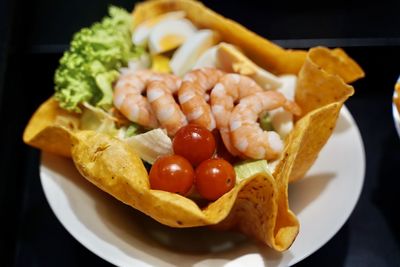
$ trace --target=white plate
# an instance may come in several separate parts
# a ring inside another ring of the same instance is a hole
[[[135,210],[117,201],[88,182],[77,172],[70,160],[44,153],[40,170],[42,186],[48,201],[56,216],[68,231],[82,244],[100,257],[118,266],[243,266],[285,266],[295,264],[314,252],[327,242],[343,225],[351,213],[359,197],[363,183],[365,167],[364,149],[359,131],[350,113],[345,107],[341,113],[334,134],[321,152],[318,159],[306,178],[289,186],[291,208],[297,215],[301,224],[299,235],[290,249],[283,253],[277,253],[236,233],[228,232],[214,232],[205,228],[183,229],[172,229],[159,224]]]
[[[397,131],[399,138],[400,136],[400,111],[399,109],[398,111],[396,106],[392,101],[392,110],[393,116],[395,127]],[[397,95],[397,94],[395,90],[394,89],[393,98],[398,96]],[[399,75],[397,82],[395,83],[400,84],[400,77]]]

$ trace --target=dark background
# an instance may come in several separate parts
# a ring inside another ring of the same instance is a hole
[[[361,197],[352,215],[340,231],[321,249],[296,266],[400,266],[400,234],[399,205],[400,185],[399,180],[400,140],[396,134],[391,117],[391,101],[393,86],[399,73],[400,51],[400,24],[399,19],[400,1],[319,1],[299,1],[292,3],[285,1],[222,1],[203,1],[206,5],[221,14],[237,21],[259,34],[289,48],[307,48],[317,45],[333,47],[342,46],[364,69],[367,76],[354,84],[357,93],[346,103],[360,128],[365,146],[367,163],[365,183]],[[106,266],[110,265],[93,254],[73,239],[57,220],[45,200],[39,179],[39,152],[22,144],[22,132],[30,116],[40,103],[53,93],[53,73],[63,52],[67,47],[73,33],[103,17],[110,3],[132,9],[133,1],[51,1],[47,0],[15,1],[0,0],[0,7],[0,168],[1,172],[0,195],[1,228],[0,233],[0,266]]]

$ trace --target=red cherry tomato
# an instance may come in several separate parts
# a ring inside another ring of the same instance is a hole
[[[190,163],[184,158],[178,155],[172,155],[168,156],[161,157],[155,161],[150,171],[149,177],[150,183],[151,188],[166,191],[183,195],[187,194],[191,188],[194,182],[194,171]]]
[[[203,161],[211,157],[215,151],[216,145],[215,140],[213,135],[210,131],[203,127],[198,125],[193,124],[189,124],[179,129],[175,136],[173,140],[173,149],[175,153],[182,156],[191,162],[193,166],[197,166],[199,164]]]
[[[234,170],[231,164],[223,159],[217,158],[213,158],[202,162],[195,170],[196,175],[195,180],[195,185],[197,190],[202,197],[208,200],[213,201],[217,199],[230,190],[234,187],[236,178]]]

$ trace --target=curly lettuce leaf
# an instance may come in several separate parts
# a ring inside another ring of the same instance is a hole
[[[113,99],[112,83],[117,79],[119,75],[118,71],[113,70],[113,71],[106,72],[98,74],[95,78],[97,87],[99,88],[102,94],[102,96],[100,100],[96,103],[96,106],[106,109],[106,110],[112,107],[112,97]]]
[[[112,83],[118,78],[118,74],[117,70],[127,65],[129,60],[136,58],[144,53],[144,48],[133,46],[131,42],[131,15],[123,9],[112,6],[109,9],[109,16],[87,28],[82,29],[74,35],[69,50],[65,52],[60,61],[60,65],[56,71],[55,76],[55,97],[59,102],[61,107],[69,111],[81,112],[80,105],[86,101],[94,106],[106,109],[112,106]]]

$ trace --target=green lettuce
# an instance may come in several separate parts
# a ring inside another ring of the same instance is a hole
[[[144,131],[141,126],[135,123],[133,123],[127,127],[125,134],[125,138],[131,137],[144,132]]]
[[[260,119],[259,123],[261,128],[266,131],[272,131],[274,130],[272,122],[271,117],[268,112],[267,114],[266,112]]]
[[[100,22],[95,23],[90,27],[82,29],[74,35],[69,50],[65,52],[60,61],[60,65],[56,71],[55,76],[55,97],[59,102],[61,107],[69,111],[81,112],[79,105],[85,102],[87,102],[94,106],[109,109],[112,105],[112,84],[118,77],[118,69],[127,65],[128,61],[139,56],[144,53],[144,48],[133,46],[131,40],[131,15],[123,9],[112,6],[109,9],[109,17],[106,17]]]
[[[90,130],[108,134],[112,136],[118,136],[119,132],[117,128],[113,117],[100,108],[94,107],[87,103],[83,103],[82,107],[83,107],[82,115],[80,117],[80,123],[79,128],[82,130]]]
[[[268,166],[268,164],[266,160],[248,160],[235,164],[234,168],[236,175],[236,184],[238,184],[242,181],[251,177],[252,177],[257,174],[262,173],[267,174],[265,175],[273,177],[272,176],[271,172]]]

